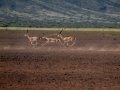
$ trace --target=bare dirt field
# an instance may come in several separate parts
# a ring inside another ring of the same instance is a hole
[[[64,47],[57,45],[47,45],[41,48],[39,44],[36,48],[31,47],[27,39],[24,35],[26,31],[0,31],[0,90],[120,90],[120,32],[110,32],[106,31],[102,32],[92,31],[64,31],[62,34],[66,36],[76,36],[77,39],[74,47]],[[29,31],[30,36],[31,35],[38,36],[42,36],[42,32],[48,35],[60,32],[58,31]]]

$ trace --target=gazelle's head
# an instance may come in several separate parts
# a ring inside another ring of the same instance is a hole
[[[62,37],[62,35],[60,34],[56,35],[59,37]]]
[[[28,29],[27,29],[25,34],[23,35],[26,37],[30,36],[28,34]]]
[[[25,37],[29,36],[27,35],[29,34],[24,34]]]
[[[57,36],[59,37],[63,37],[62,36],[63,29],[62,29]]]

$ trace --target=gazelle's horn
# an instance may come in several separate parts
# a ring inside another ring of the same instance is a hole
[[[59,33],[60,35],[63,31],[63,28]]]
[[[45,33],[41,33],[43,34],[44,37],[45,35]]]
[[[26,32],[27,34],[28,32],[28,28]]]

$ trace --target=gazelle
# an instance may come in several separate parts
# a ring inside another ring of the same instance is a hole
[[[38,43],[39,37],[35,36],[30,37],[28,33],[23,36],[27,37],[30,42],[30,43],[32,46],[36,46]]]
[[[45,41],[45,43],[41,45],[44,46],[50,43],[58,43],[62,44],[60,39],[56,38],[51,38],[44,36],[40,39],[44,39]]]
[[[63,37],[61,34],[58,34],[57,37],[59,37],[63,40],[63,44],[67,46],[73,46],[75,44],[76,38],[72,36]],[[70,45],[70,43],[71,43],[71,44]]]

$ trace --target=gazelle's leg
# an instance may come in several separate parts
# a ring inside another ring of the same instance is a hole
[[[30,43],[33,47],[33,42],[31,41],[30,42]]]
[[[35,41],[33,45],[33,47],[36,47],[37,45],[37,41]]]
[[[29,39],[28,43],[32,44],[30,40]]]
[[[57,43],[61,43],[61,40],[60,39],[56,39],[55,43],[56,42]]]
[[[48,44],[50,42],[46,42],[44,45],[44,46]]]
[[[40,45],[43,46],[44,46],[45,43],[44,43],[42,44]]]
[[[64,48],[66,45],[66,43],[64,42],[62,44]]]
[[[35,43],[36,47],[38,44],[38,42],[36,40]]]
[[[63,44],[61,40],[59,40],[60,45],[62,46]]]
[[[63,45],[63,43],[61,39],[58,39],[57,42],[58,43],[61,45]]]
[[[46,41],[45,43],[40,46],[44,46],[48,44],[50,42]]]
[[[38,42],[36,42],[36,45],[38,45]]]
[[[36,42],[31,41],[31,44],[34,48],[36,46]]]
[[[31,42],[31,45],[34,46],[34,44],[35,43]]]
[[[68,47],[68,42],[64,42],[64,46],[67,47]]]
[[[69,45],[68,41],[66,44],[67,48]]]

